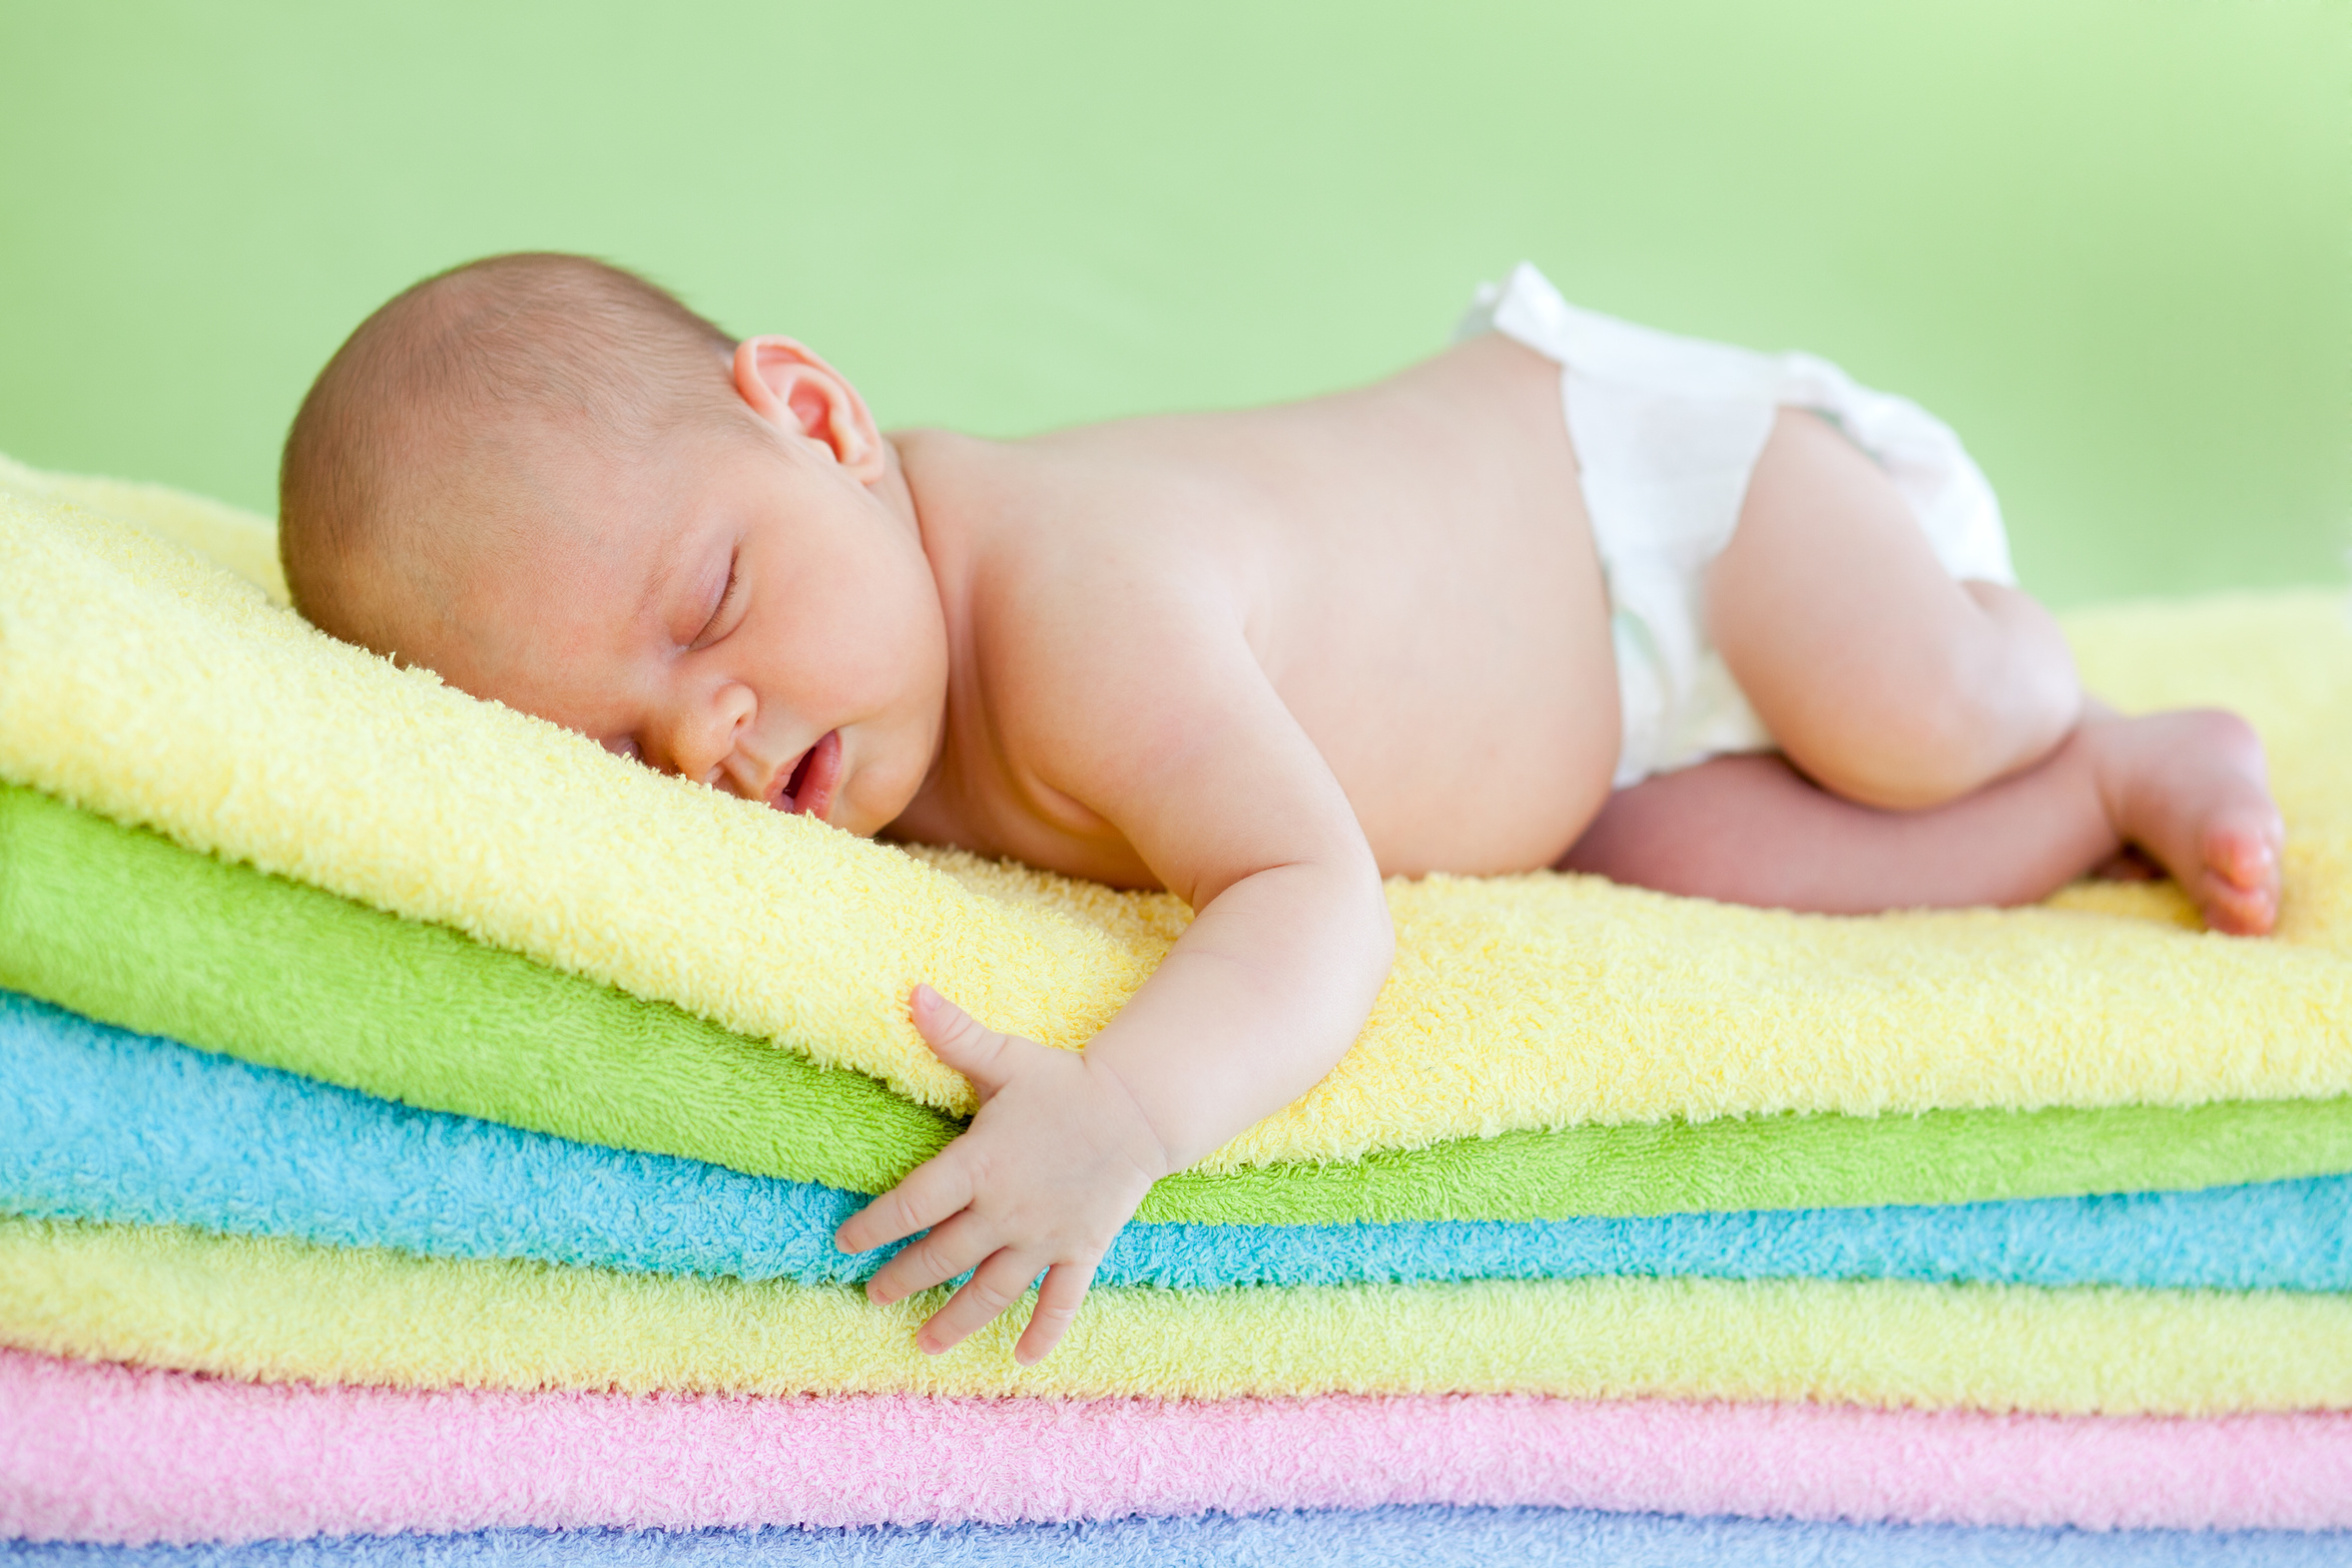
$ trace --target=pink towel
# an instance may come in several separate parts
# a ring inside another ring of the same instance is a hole
[[[2316,1414],[2193,1419],[2013,1416],[1661,1401],[1595,1402],[1524,1396],[1355,1397],[1220,1402],[931,1398],[907,1396],[750,1397],[388,1390],[255,1384],[0,1351],[0,1537],[144,1544],[526,1526],[719,1526],[1032,1520],[1409,1503],[1533,1504],[1706,1515],[2041,1526],[2325,1528],[2352,1525],[2352,1416]]]

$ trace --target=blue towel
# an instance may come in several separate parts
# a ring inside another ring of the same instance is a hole
[[[1400,1506],[1353,1512],[1219,1515],[1055,1525],[712,1530],[693,1533],[506,1530],[443,1536],[358,1537],[228,1546],[122,1548],[0,1542],[0,1563],[12,1568],[1183,1568],[1213,1564],[1223,1568],[1477,1568],[1520,1563],[1572,1568],[1679,1568],[1734,1563],[1760,1568],[2302,1568],[2352,1564],[2352,1537],[2342,1533],[2034,1530],[1701,1519],[1549,1509]]]
[[[607,1149],[397,1104],[108,1027],[22,996],[0,991],[0,1210],[43,1217],[173,1225],[458,1257],[518,1257],[615,1269],[827,1283],[867,1279],[886,1252],[847,1258],[832,1250],[831,1232],[867,1200],[854,1193],[742,1174],[689,1160]],[[2210,1191],[1957,1206],[1747,1213],[1527,1223],[1427,1223],[1288,1228],[1128,1225],[1098,1275],[1104,1283],[1179,1288],[1616,1275],[1853,1278],[2352,1291],[2352,1178],[2336,1177]]]

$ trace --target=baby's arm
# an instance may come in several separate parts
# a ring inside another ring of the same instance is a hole
[[[1338,782],[1267,680],[1237,629],[1170,619],[1159,636],[1130,622],[1110,647],[1035,674],[1009,738],[1039,784],[1109,823],[1197,914],[1167,958],[1112,1022],[1075,1055],[993,1033],[918,988],[914,1021],[944,1062],[970,1076],[983,1102],[967,1133],[841,1228],[838,1246],[861,1252],[930,1228],[876,1275],[868,1295],[884,1303],[977,1270],[918,1336],[925,1351],[944,1350],[1011,1305],[1042,1270],[1050,1272],[1016,1353],[1025,1364],[1047,1354],[1067,1326],[1106,1248],[1155,1178],[1181,1169],[1308,1090],[1341,1058],[1358,1032],[1388,971],[1394,942],[1377,864]]]

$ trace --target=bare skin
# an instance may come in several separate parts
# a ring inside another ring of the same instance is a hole
[[[2219,929],[2261,932],[2276,918],[2278,827],[2251,733],[2222,715],[2122,719],[2085,706],[2056,627],[2022,594],[1946,578],[1885,477],[1818,419],[1785,415],[1764,452],[1736,537],[1709,580],[1711,634],[1790,759],[1733,758],[1610,795],[1619,738],[1608,612],[1550,360],[1486,335],[1364,389],[1270,410],[1138,419],[1003,444],[928,429],[882,436],[850,383],[799,343],[767,336],[742,343],[731,368],[742,420],[625,464],[553,438],[522,480],[550,508],[523,573],[484,559],[435,581],[448,615],[418,623],[402,647],[458,685],[588,734],[644,762],[850,828],[966,847],[1124,886],[1170,888],[1197,912],[1169,959],[1081,1054],[1000,1035],[918,989],[915,1026],[982,1097],[971,1129],[840,1230],[851,1252],[927,1232],[876,1275],[869,1295],[886,1303],[974,1272],[920,1331],[924,1349],[946,1349],[1044,1281],[1017,1354],[1034,1361],[1063,1333],[1108,1243],[1149,1186],[1300,1095],[1336,1064],[1360,1029],[1392,957],[1382,875],[1568,867],[1719,897],[1820,909],[2034,899],[2136,843],[2182,880]]]
[[[1953,801],[1920,810],[1895,811],[1858,804],[1819,787],[1777,754],[1723,757],[1619,790],[1558,866],[1658,890],[1737,903],[1837,914],[1867,913],[1894,907],[2012,905],[2036,901],[2083,873],[2152,874],[2144,861],[2118,855],[2127,845],[2166,844],[2158,863],[2194,866],[2187,889],[2217,929],[2251,933],[2268,929],[2276,907],[2266,802],[2244,786],[2262,776],[2260,746],[2242,720],[2219,711],[2180,712],[2127,721],[2095,710],[2047,762]],[[2209,772],[2203,781],[2173,782],[2181,771]]]
[[[1709,579],[1709,633],[1785,755],[1720,759],[1615,794],[1558,865],[1677,893],[1827,913],[2034,901],[2134,846],[2178,879],[2216,930],[2259,935],[2276,921],[2281,822],[2267,792],[2260,741],[2236,716],[2209,710],[2124,719],[2080,695],[2064,643],[2045,611],[2014,589],[1947,578],[1897,495],[1867,458],[1814,416],[1785,411],[1752,480],[1739,529]]]

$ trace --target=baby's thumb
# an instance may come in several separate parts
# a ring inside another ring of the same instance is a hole
[[[913,1024],[940,1062],[969,1078],[981,1102],[987,1100],[1009,1076],[1005,1070],[1010,1037],[988,1029],[925,983],[913,988],[910,1005]]]

